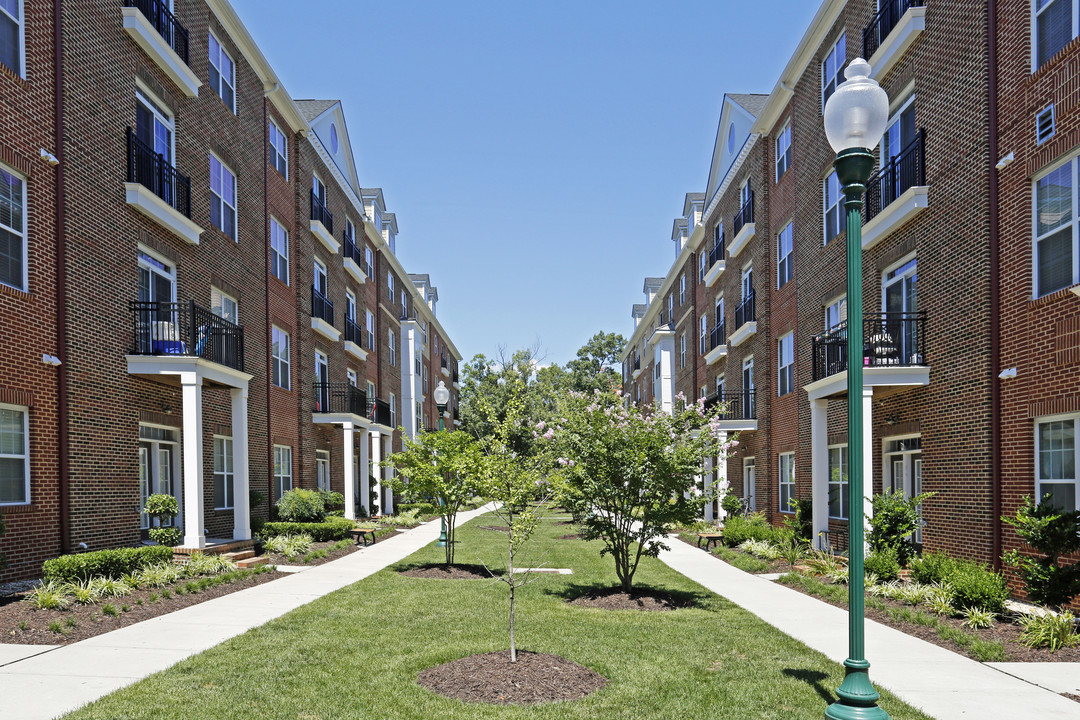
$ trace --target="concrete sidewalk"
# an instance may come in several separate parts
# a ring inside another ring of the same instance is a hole
[[[437,519],[342,558],[249,589],[243,590],[66,646],[22,646],[0,645],[0,720],[47,720],[68,712],[306,604],[322,596],[360,580],[404,558],[437,539],[441,525]],[[458,515],[458,526],[490,510],[487,506]]]
[[[877,688],[887,688],[896,696],[939,720],[1005,719],[1080,720],[1080,704],[1021,678],[1014,663],[999,667],[983,664],[878,623],[866,621],[866,658],[871,662],[870,677]],[[673,538],[670,550],[662,553],[660,559],[682,574],[753,613],[771,625],[839,663],[847,657],[847,612],[765,578],[742,572],[714,556]],[[1075,663],[1054,663],[1057,674],[1080,678],[1080,667]]]

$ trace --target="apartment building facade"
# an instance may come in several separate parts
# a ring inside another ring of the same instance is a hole
[[[266,517],[274,500],[293,486],[342,491],[348,514],[392,512],[393,496],[382,490],[380,461],[400,447],[401,401],[408,386],[421,406],[431,396],[419,378],[431,370],[402,367],[403,326],[412,322],[425,330],[415,347],[428,358],[434,341],[447,378],[455,376],[461,356],[434,313],[437,291],[428,278],[415,285],[395,255],[397,217],[386,212],[381,192],[361,188],[340,101],[293,101],[227,0],[128,0],[45,4],[16,4],[17,47],[0,58],[0,74],[17,100],[0,113],[0,171],[4,172],[5,274],[0,280],[3,337],[0,380],[0,509],[8,529],[0,544],[10,563],[0,579],[33,576],[45,558],[67,551],[142,543],[152,520],[140,512],[147,494],[161,491],[177,496],[185,548],[250,537],[250,517]]]

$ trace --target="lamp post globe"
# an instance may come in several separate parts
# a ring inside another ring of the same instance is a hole
[[[863,58],[855,58],[846,69],[845,80],[828,99],[824,111],[824,126],[827,138],[837,155],[834,165],[844,196],[846,215],[847,295],[847,386],[849,455],[849,547],[849,654],[844,662],[845,677],[837,692],[838,700],[827,708],[825,716],[833,720],[888,720],[888,714],[876,704],[879,696],[869,679],[869,664],[865,657],[864,615],[863,430],[863,321],[861,240],[863,196],[875,162],[873,148],[878,145],[886,127],[889,110],[888,95],[871,77],[871,66]]]
[[[439,431],[441,432],[444,428],[444,417],[450,397],[450,392],[441,379],[433,392],[433,398],[436,404],[439,414]],[[445,547],[448,542],[446,531],[446,519],[444,515],[441,519],[441,530],[439,538],[436,544],[437,547]],[[439,505],[445,505],[444,501],[440,496]]]

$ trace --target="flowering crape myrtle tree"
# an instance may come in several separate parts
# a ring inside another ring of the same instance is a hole
[[[601,553],[612,555],[622,590],[629,593],[641,556],[656,557],[666,546],[663,542],[670,525],[687,525],[700,517],[704,505],[726,493],[726,485],[703,490],[704,459],[717,456],[722,463],[734,441],[722,443],[718,440],[718,407],[707,414],[703,402],[687,404],[680,398],[672,415],[654,408],[647,412],[635,406],[627,406],[619,392],[605,393],[596,390],[593,394],[568,393],[554,434],[559,454],[556,463],[564,468],[566,492],[575,514],[580,515],[585,539],[601,539],[605,545]]]

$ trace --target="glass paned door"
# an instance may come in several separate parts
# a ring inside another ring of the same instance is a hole
[[[748,419],[752,417],[754,388],[753,358],[744,361],[742,375],[742,419]]]
[[[743,495],[747,508],[752,512],[756,512],[756,467],[754,458],[744,459],[743,476]]]
[[[141,521],[140,528],[143,530],[148,530],[150,526],[149,517],[146,513],[141,511],[145,508],[149,493],[151,469],[150,464],[150,447],[146,444],[141,443],[139,449],[139,472],[140,494],[140,505]]]
[[[883,136],[881,148],[881,166],[886,167],[916,138],[914,98],[910,98],[901,111],[894,115]],[[906,188],[896,187],[896,197]],[[896,172],[897,177],[901,174]]]
[[[887,273],[884,279],[884,310],[886,314],[886,332],[894,341],[898,341],[899,357],[899,364],[916,364],[922,362],[921,350],[918,346],[917,327],[914,316],[917,311],[917,261],[913,259],[900,267]]]
[[[912,457],[912,471],[913,491],[914,495],[918,495],[922,493],[922,461],[921,454]],[[922,544],[922,507],[920,503],[917,509],[918,515],[918,522],[916,530],[914,534],[914,541],[918,544]]]
[[[150,494],[169,494],[174,496],[182,507],[182,499],[174,489],[175,456],[175,431],[143,426],[139,429],[143,438],[139,444],[140,519],[140,528],[145,531],[151,528],[154,524],[150,517],[141,513]],[[181,525],[179,516],[174,519],[161,519],[160,526],[168,527]]]
[[[317,477],[317,485],[320,490],[330,491],[330,456],[328,451],[317,451],[316,455]]]

